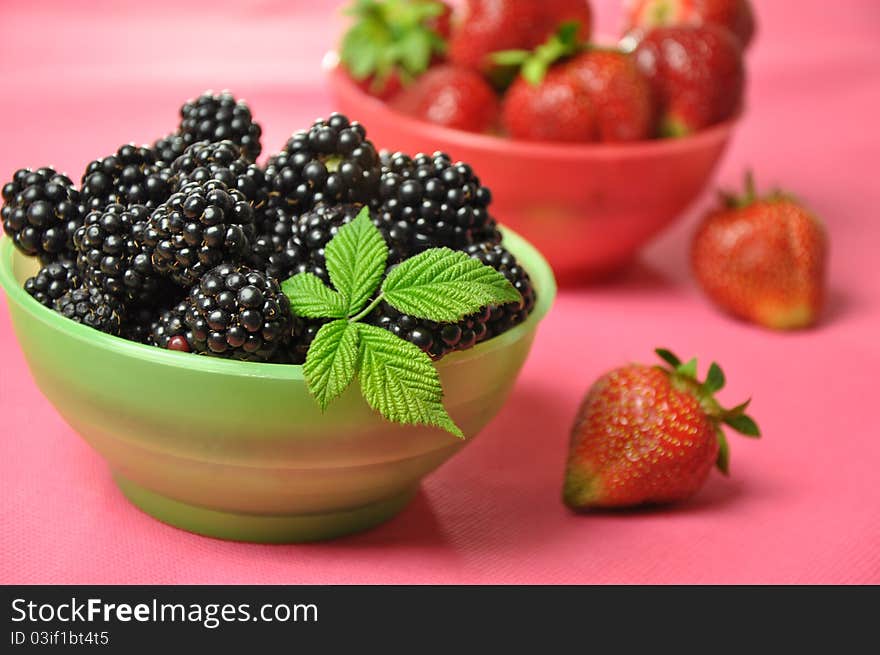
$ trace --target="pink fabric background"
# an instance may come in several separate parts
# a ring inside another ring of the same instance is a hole
[[[877,161],[880,154],[880,5],[874,0],[805,0],[796,4],[757,0],[762,33],[750,54],[749,110],[719,173],[719,182],[734,186],[748,165],[765,185],[780,183],[801,195],[827,221],[833,241],[830,308],[820,328],[799,334],[774,334],[728,319],[707,305],[688,277],[685,254],[699,207],[645,251],[642,263],[629,274],[599,287],[564,292],[544,326],[509,405],[469,448],[427,480],[417,500],[400,517],[369,533],[315,546],[257,546],[201,538],[160,524],[130,506],[113,485],[106,466],[64,423],[36,390],[12,333],[4,298],[0,307],[0,583],[880,583],[880,437],[875,410],[880,359],[880,233]],[[333,44],[339,20],[324,3],[274,0],[243,2],[0,2],[0,178],[8,179],[17,167],[52,164],[78,178],[86,162],[130,140],[147,142],[174,128],[178,104],[208,87],[228,87],[248,99],[265,130],[265,152],[279,148],[288,133],[331,109],[319,68],[321,54]],[[721,399],[729,404],[749,396],[766,438],[756,442],[732,436],[732,476],[715,475],[693,502],[665,511],[574,516],[558,500],[569,425],[582,392],[601,372],[629,360],[649,360],[656,344],[723,363],[730,382]],[[613,32],[618,25],[617,1],[596,2],[600,31]]]

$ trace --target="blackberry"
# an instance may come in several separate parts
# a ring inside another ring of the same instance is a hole
[[[269,259],[269,273],[281,281],[297,273],[308,272],[320,277],[326,284],[330,282],[329,275],[326,269],[325,250],[326,245],[338,232],[339,228],[353,220],[363,207],[357,204],[349,204],[328,206],[322,204],[300,216],[293,225],[293,233],[279,253]]]
[[[120,336],[127,340],[143,344],[148,344],[154,319],[155,310],[149,306],[142,305],[134,308],[127,308],[120,327]]]
[[[259,272],[242,265],[221,264],[204,275],[188,296],[184,321],[192,334],[192,348],[194,352],[247,361],[269,361],[280,347],[286,346],[301,329],[301,322],[292,316],[287,298],[276,281]]]
[[[77,288],[66,292],[55,301],[54,307],[57,312],[70,319],[109,334],[119,335],[122,321],[123,311],[121,304],[114,298],[92,285],[86,283]]]
[[[440,324],[403,314],[384,302],[366,319],[369,323],[384,328],[416,345],[436,360],[454,351],[467,350],[475,345],[500,334],[525,320],[534,308],[535,294],[530,278],[511,253],[499,245],[491,243],[470,245],[465,251],[472,257],[502,273],[521,294],[522,302],[486,307],[454,324]]]
[[[82,277],[74,263],[65,261],[52,262],[41,268],[36,275],[27,279],[24,285],[24,289],[39,302],[47,307],[52,308],[56,300],[68,291],[79,287],[82,282]]]
[[[225,140],[213,143],[206,141],[197,142],[187,147],[183,154],[174,161],[171,168],[180,187],[191,181],[203,183],[213,179],[223,182],[228,188],[240,191],[256,210],[266,202],[265,179],[262,169],[242,156],[240,148],[231,141]]]
[[[365,320],[369,323],[385,329],[419,347],[436,361],[451,352],[468,349],[489,337],[487,324],[490,317],[490,308],[485,308],[455,324],[442,324],[417,318],[401,313],[383,301]]]
[[[461,162],[455,163],[444,153],[436,151],[433,155],[419,154],[412,158],[400,152],[382,155],[383,170],[379,187],[378,200],[375,204],[377,223],[385,228],[392,243],[399,249],[415,254],[432,247],[447,247],[459,249],[478,242],[501,242],[496,223],[487,210],[492,197],[489,189],[482,186],[469,165]]]
[[[526,270],[520,266],[514,255],[500,245],[491,243],[469,245],[465,250],[470,256],[478,259],[484,264],[493,268],[503,274],[508,281],[519,291],[522,297],[521,303],[510,303],[490,308],[490,314],[487,325],[490,337],[496,336],[510,329],[525,320],[533,310],[536,302],[536,294],[530,278]]]
[[[146,222],[150,216],[150,210],[142,205],[131,205],[127,208],[119,204],[111,204],[102,209],[89,212],[75,234],[74,239],[77,252],[77,266],[89,282],[120,301],[148,306],[155,302],[159,289],[159,278],[153,268],[150,256],[137,241],[139,231],[144,230]]]
[[[186,299],[172,307],[161,312],[158,318],[151,323],[148,343],[161,348],[188,352],[192,352],[192,333],[186,325],[184,320],[188,305]]]
[[[366,139],[366,131],[358,122],[351,122],[343,114],[333,113],[325,120],[320,118],[307,130],[301,130],[292,135],[281,152],[270,158],[266,168],[266,178],[271,204],[287,208],[297,214],[310,209],[320,201],[330,204],[366,202],[375,197],[381,172],[379,157],[372,143]]]
[[[253,121],[251,110],[243,100],[237,100],[228,90],[218,94],[208,91],[195,99],[190,100],[181,107],[181,121],[178,133],[189,145],[199,141],[216,141],[230,140],[240,147],[242,155],[253,163],[261,152],[260,138],[262,133],[260,125]]]
[[[171,165],[175,160],[183,154],[188,145],[188,143],[184,137],[176,133],[173,133],[155,141],[152,148],[157,164]]]
[[[254,235],[253,210],[242,194],[236,190],[230,190],[220,180],[211,180],[204,183],[189,182],[154,211],[142,230],[136,235],[138,243],[150,254],[154,270],[184,287],[190,287],[207,271],[221,263],[239,263],[249,250]]]
[[[44,264],[62,257],[72,258],[73,246],[73,234],[81,222],[82,214],[79,194],[68,177],[47,166],[35,170],[23,169],[16,171],[11,181],[2,187],[3,206],[0,210],[3,229],[12,239],[16,247],[27,255],[39,257]]]
[[[171,193],[174,183],[171,177],[171,172],[166,165],[157,162],[154,152],[149,147],[127,144],[120,147],[115,154],[91,162],[87,167],[82,180],[81,193],[86,209],[102,209],[110,204],[140,204],[152,208],[157,206],[166,200]]]
[[[279,207],[268,207],[258,213],[256,218],[257,234],[248,257],[248,263],[251,267],[264,272],[280,281],[285,280],[284,273],[293,268],[292,262],[299,262],[303,256],[302,249],[298,241],[293,239],[299,217],[292,214],[289,210]]]

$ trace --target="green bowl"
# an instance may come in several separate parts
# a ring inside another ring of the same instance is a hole
[[[468,438],[464,441],[436,428],[391,424],[369,409],[355,384],[323,414],[307,390],[301,366],[245,363],[162,350],[107,335],[69,320],[39,304],[22,289],[22,282],[36,270],[36,261],[17,252],[8,236],[0,239],[0,283],[7,294],[14,329],[36,384],[70,426],[107,460],[118,486],[130,501],[155,518],[188,531],[219,538],[258,542],[299,542],[326,539],[370,528],[398,513],[415,494],[421,479],[458,451],[486,425],[502,407],[527,356],[540,320],[547,314],[556,293],[555,280],[546,260],[527,241],[507,230],[504,243],[530,273],[538,295],[537,307],[525,323],[468,351],[453,354],[438,362],[447,410]]]

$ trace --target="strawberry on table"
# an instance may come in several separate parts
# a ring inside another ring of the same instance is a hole
[[[494,52],[513,49],[531,49],[543,42],[563,23],[573,21],[578,23],[579,39],[584,40],[589,39],[592,23],[592,13],[587,0],[466,0],[457,7],[453,15],[453,23],[448,52],[449,59],[456,64],[484,71],[493,67],[488,55]]]
[[[365,91],[385,100],[392,97],[404,86],[426,71],[432,63],[443,57],[446,49],[446,39],[449,35],[450,6],[439,0],[356,0],[346,12],[355,19],[344,35],[340,47],[340,61],[349,74]]]
[[[691,265],[695,277],[709,298],[730,313],[763,326],[778,329],[792,329],[810,326],[817,321],[825,300],[828,239],[823,223],[792,196],[778,191],[763,197],[757,195],[750,174],[742,197],[723,193],[721,206],[709,212],[695,234],[691,252]]]
[[[711,364],[705,382],[696,380],[697,364],[695,358],[684,364],[668,350],[658,348],[657,353],[669,367],[630,364],[606,373],[593,384],[582,403],[572,430],[563,494],[564,503],[574,509],[597,508],[620,508],[685,500],[700,490],[714,465],[727,475],[729,467],[729,450],[722,424],[747,436],[756,437],[760,434],[756,424],[745,412],[748,402],[728,410],[722,408],[713,395],[724,387],[725,377],[716,363]]]
[[[464,67],[449,65],[435,66],[396,96],[391,103],[394,108],[401,112],[423,120],[447,127],[476,132],[486,131],[495,124],[499,113],[499,102],[492,88],[478,72]]]
[[[740,44],[727,29],[714,25],[708,24],[701,26],[685,26],[656,28],[647,33],[636,48],[634,55],[637,65],[651,82],[660,112],[660,133],[664,136],[684,136],[730,118],[741,109],[745,80],[745,72]]]
[[[630,0],[627,4],[626,11],[629,30],[649,30],[656,27],[683,25],[696,25],[711,23],[725,27],[733,33],[745,48],[749,45],[753,37],[755,29],[754,15],[749,0]]]

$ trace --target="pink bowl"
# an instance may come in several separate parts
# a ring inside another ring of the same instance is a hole
[[[735,118],[687,138],[658,140],[624,144],[570,144],[526,142],[444,128],[400,114],[360,89],[339,67],[330,67],[327,74],[337,109],[363,123],[377,148],[415,153],[443,150],[453,158],[468,162],[493,194],[493,214],[531,241],[550,262],[559,281],[570,284],[602,276],[627,264],[647,241],[683,213],[707,186],[735,127]]]

